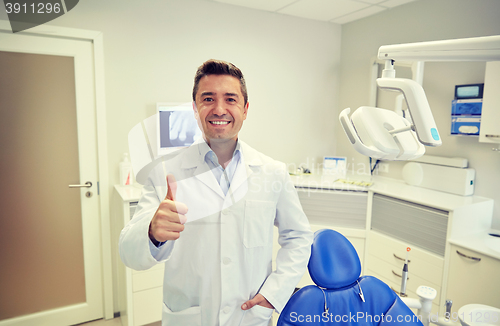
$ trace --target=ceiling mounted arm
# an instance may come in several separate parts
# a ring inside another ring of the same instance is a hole
[[[430,61],[500,61],[500,35],[472,38],[380,46],[377,58],[387,61],[381,78],[377,78],[377,84],[380,89],[393,90],[403,93],[413,125],[408,120],[401,117],[392,111],[371,107],[360,107],[348,118],[349,109],[343,110],[339,117],[342,126],[354,148],[361,154],[376,158],[390,160],[406,160],[419,157],[424,154],[425,150],[424,146],[440,146],[442,142],[423,88],[419,83],[410,79],[395,78],[394,61],[417,61],[421,62]]]

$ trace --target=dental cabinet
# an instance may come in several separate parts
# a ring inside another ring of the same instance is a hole
[[[433,302],[433,313],[444,314],[444,304],[447,299],[453,300],[447,278],[451,271],[450,262],[452,256],[451,241],[461,241],[473,235],[484,234],[491,226],[494,200],[478,196],[461,196],[407,185],[402,181],[377,177],[369,192],[372,206],[367,208],[370,230],[367,237],[365,266],[367,275],[371,273],[399,291],[401,280],[400,274],[404,263],[401,259],[406,256],[406,247],[410,247],[407,292],[408,296],[418,298],[415,291],[418,286],[425,285],[435,288],[439,292]],[[470,245],[465,240],[464,245]]]
[[[500,144],[500,124],[497,122],[500,121],[500,94],[498,91],[500,88],[500,61],[496,61],[492,62],[487,62],[486,65],[484,88],[483,102],[481,118],[481,124],[479,140],[480,142],[495,143]]]
[[[467,274],[470,279],[464,280],[463,266],[456,267],[453,246],[461,246],[463,251],[475,249],[470,235],[487,234],[485,230],[490,229],[493,210],[493,200],[478,196],[462,196],[406,185],[404,181],[374,176],[370,187],[342,183],[317,175],[292,177],[302,205],[311,225],[312,231],[327,228],[338,230],[349,239],[358,253],[362,266],[362,274],[376,276],[399,293],[401,282],[401,273],[406,255],[406,248],[410,246],[407,296],[417,298],[415,291],[418,286],[425,285],[435,288],[438,294],[433,303],[433,313],[444,314],[444,304],[447,299],[456,300],[455,309],[461,302],[472,303],[468,298],[475,298],[469,293],[474,293],[477,282],[483,282],[481,287],[490,288],[497,279],[479,279],[473,274],[478,272],[473,269]],[[146,271],[137,272],[127,268],[122,264],[118,255],[118,239],[120,231],[129,220],[140,197],[141,189],[131,186],[115,186],[113,223],[112,227],[115,258],[114,265],[117,276],[116,288],[119,292],[115,304],[122,317],[122,326],[135,326],[148,324],[161,319],[163,264]],[[493,263],[481,264],[481,275],[491,275],[500,268],[500,250],[497,256],[488,255]],[[307,271],[297,286],[301,287],[313,283]],[[279,249],[277,228],[275,228],[273,248],[274,258]],[[496,289],[490,293],[494,297],[500,289]],[[468,281],[471,286],[457,285]]]
[[[448,277],[448,285],[447,298],[453,300],[453,312],[457,312],[460,307],[471,303],[482,304],[494,307],[500,307],[500,283],[498,280],[498,276],[500,269],[500,257],[495,257],[463,247],[452,244],[450,247],[450,265]]]
[[[137,326],[146,325],[154,322],[161,321],[163,289],[163,282],[164,264],[159,264],[147,271],[136,271],[126,267],[121,261],[118,252],[118,241],[121,230],[124,226],[132,217],[141,195],[141,189],[134,186],[115,186],[115,192],[113,195],[112,224],[111,228],[112,232],[113,256],[113,265],[116,277],[114,281],[115,285],[115,312],[119,312],[121,317],[122,326]]]

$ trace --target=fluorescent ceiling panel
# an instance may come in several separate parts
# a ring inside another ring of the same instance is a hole
[[[378,4],[382,2],[386,1],[388,0],[354,0],[356,1],[365,3],[374,4]]]
[[[350,22],[367,17],[387,9],[379,6],[371,6],[362,10],[331,20],[331,22],[339,24],[342,24]]]
[[[325,21],[328,21],[362,9],[368,7],[370,4],[347,0],[308,0],[306,1],[298,1],[278,11],[280,13],[306,18]]]
[[[389,7],[390,8],[405,4],[411,2],[415,1],[413,0],[390,0],[379,4],[385,7]]]
[[[292,3],[296,2],[298,0],[215,0],[215,1],[223,3],[246,7],[256,9],[268,11],[276,11],[282,8],[287,6]]]

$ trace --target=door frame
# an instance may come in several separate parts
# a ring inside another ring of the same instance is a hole
[[[52,25],[40,25],[33,28],[20,32],[20,34],[42,36],[46,36],[54,38],[68,38],[89,41],[93,44],[95,106],[97,134],[98,178],[99,208],[100,214],[102,271],[103,278],[102,282],[103,286],[103,303],[104,319],[110,319],[114,317],[113,296],[112,268],[111,231],[110,227],[109,182],[108,152],[107,145],[107,131],[105,97],[104,68],[103,32],[54,26]],[[4,20],[0,20],[0,32],[7,33],[12,33],[10,22]]]

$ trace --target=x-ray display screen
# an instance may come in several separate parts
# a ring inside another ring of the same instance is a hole
[[[197,139],[201,136],[201,132],[199,128],[192,109],[187,110],[183,107],[175,107],[171,108],[164,108],[159,111],[159,126],[160,132],[159,134],[160,148],[169,148],[190,146]]]

